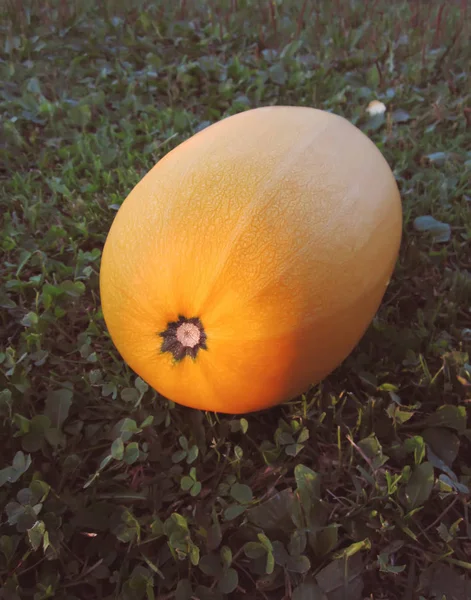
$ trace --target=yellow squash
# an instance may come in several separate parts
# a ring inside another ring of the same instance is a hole
[[[296,396],[331,372],[353,349],[376,314],[397,260],[402,230],[402,213],[399,192],[391,170],[377,147],[359,130],[342,117],[313,108],[277,106],[251,110],[226,118],[191,137],[160,160],[129,194],[115,217],[104,248],[100,276],[102,307],[108,330],[119,352],[132,369],[164,396],[188,407],[231,413],[243,413],[266,408]]]

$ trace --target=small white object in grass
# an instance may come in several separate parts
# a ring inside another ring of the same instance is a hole
[[[386,110],[386,108],[385,104],[380,101],[376,100],[372,100],[369,104],[366,110],[369,114],[370,116],[374,116],[383,114]]]

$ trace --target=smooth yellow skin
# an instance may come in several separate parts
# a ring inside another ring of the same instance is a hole
[[[396,263],[402,232],[401,200],[393,174],[379,150],[360,130],[341,117],[312,108],[276,106],[250,110],[222,120],[190,138],[159,161],[125,199],[113,223],[103,251],[100,279],[103,312],[109,332],[122,357],[141,377],[168,399],[189,407],[231,413],[243,413],[266,408],[297,396],[336,368],[356,345],[376,313]],[[169,352],[161,352],[162,338],[158,335],[180,316],[200,318],[207,336],[207,349],[177,363]]]

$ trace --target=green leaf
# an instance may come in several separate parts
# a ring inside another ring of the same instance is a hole
[[[67,418],[72,404],[73,394],[73,389],[64,388],[62,389],[50,392],[46,400],[44,414],[49,417],[52,425],[58,429],[61,429],[64,422]]]
[[[132,442],[128,444],[127,443],[124,454],[124,461],[128,464],[132,464],[136,462],[138,460],[139,456],[139,447],[137,442]]]
[[[137,377],[134,384],[137,390],[142,394],[143,394],[148,391],[149,387],[149,386],[144,380],[139,377]]]
[[[16,271],[16,276],[18,277],[29,260],[32,256],[31,252],[27,250],[23,250],[20,255],[18,262],[18,267]]]
[[[368,86],[372,89],[376,89],[378,86],[380,82],[380,73],[376,64],[374,64],[368,71],[366,77],[366,81]]]
[[[225,568],[227,568],[231,566],[232,560],[232,553],[231,549],[227,546],[222,546],[220,550],[220,554],[221,560]]]
[[[102,387],[102,394],[105,398],[106,397],[111,395],[114,400],[117,396],[117,389],[115,383],[111,382],[106,382]]]
[[[119,460],[119,461],[123,459],[124,453],[124,444],[121,436],[113,441],[111,448],[111,454],[114,459]]]
[[[378,557],[379,570],[382,572],[397,574],[402,572],[406,569],[406,565],[402,565],[394,566],[389,563],[389,554],[385,553],[378,554]]]
[[[155,517],[151,525],[151,531],[153,536],[160,536],[164,535],[164,525],[160,518],[156,518]]]
[[[173,533],[182,531],[186,534],[188,531],[188,525],[187,520],[183,516],[178,513],[172,513],[172,515],[165,521],[164,526],[164,531],[166,536],[170,537]]]
[[[437,152],[430,153],[426,155],[426,158],[433,164],[440,167],[444,166],[446,162],[450,159],[450,153],[441,151],[437,151]]]
[[[267,555],[265,570],[266,574],[270,574],[273,573],[275,566],[275,561],[274,556],[272,552],[268,552]]]
[[[273,547],[273,553],[276,564],[284,568],[285,568],[290,556],[286,549],[284,544],[280,540],[275,540],[272,545]],[[266,552],[266,547],[265,550]]]
[[[182,477],[181,482],[181,488],[182,490],[187,491],[191,489],[194,483],[194,480],[190,477],[186,475]]]
[[[314,537],[310,539],[310,543],[317,557],[321,557],[325,556],[331,552],[334,549],[338,542],[338,535],[339,525],[334,523],[335,524],[330,524],[316,533]]]
[[[48,496],[51,488],[48,484],[40,479],[34,479],[30,484],[29,488],[32,494],[32,498],[31,503],[35,504],[44,502]]]
[[[301,464],[297,464],[294,470],[294,473],[297,485],[298,491],[302,506],[306,514],[309,515],[313,506],[316,502],[320,500],[321,488],[320,476],[315,472],[309,468]]]
[[[191,489],[190,494],[193,497],[195,497],[201,492],[202,486],[201,482],[197,481],[195,481]]]
[[[243,434],[247,433],[249,425],[247,420],[245,418],[241,418],[240,421],[240,427]]]
[[[276,438],[278,443],[282,445],[288,445],[293,444],[295,440],[294,439],[293,435],[289,432],[283,431],[279,429],[277,432]]]
[[[293,58],[302,47],[304,42],[298,39],[293,41],[292,41],[285,45],[280,54],[280,59]]]
[[[292,572],[302,574],[307,572],[311,568],[311,564],[309,558],[303,555],[298,556],[290,556],[286,564],[286,569]]]
[[[220,524],[217,515],[213,515],[214,524],[208,529],[207,536],[207,546],[209,550],[214,550],[218,548],[221,543],[222,539],[222,533]]]
[[[236,570],[232,568],[228,568],[223,575],[219,580],[218,585],[218,590],[225,594],[229,594],[233,592],[237,588],[238,584],[238,574]]]
[[[26,327],[33,327],[38,324],[38,317],[36,313],[32,312],[28,312],[21,320],[21,324]]]
[[[425,215],[416,218],[414,221],[414,227],[417,231],[430,233],[434,242],[441,243],[450,241],[451,235],[451,227],[447,224],[439,221],[429,215]]]
[[[467,414],[465,406],[444,405],[438,408],[435,413],[432,414],[427,417],[426,422],[427,426],[432,427],[447,427],[455,430],[460,434],[462,434],[466,428],[467,424]]]
[[[83,128],[90,122],[91,118],[91,108],[87,105],[83,104],[81,105],[73,106],[69,111],[69,116],[72,122],[76,125]]]
[[[292,456],[294,457],[298,455],[303,449],[305,447],[301,444],[297,443],[293,444],[290,444],[286,446],[285,451],[288,456]]]
[[[224,512],[224,519],[225,521],[229,521],[234,519],[241,515],[246,509],[245,506],[238,504],[234,504],[227,507]]]
[[[33,430],[22,437],[21,443],[23,450],[29,453],[33,453],[38,451],[42,446],[43,442],[45,438],[45,433],[41,431]]]
[[[294,556],[301,555],[304,551],[306,547],[307,537],[304,531],[295,530],[291,536],[288,546],[289,555]]]
[[[247,542],[244,546],[244,552],[247,557],[252,559],[256,559],[261,557],[266,554],[266,549],[261,543],[255,542]]]
[[[405,123],[409,121],[411,117],[410,118],[410,114],[406,111],[401,109],[396,109],[392,114],[393,121],[396,123]]]
[[[10,525],[14,525],[18,523],[19,519],[24,515],[26,508],[17,502],[9,502],[5,507],[5,512],[8,518],[8,522]],[[31,527],[33,526],[35,521],[32,522]]]
[[[187,464],[192,464],[197,458],[199,454],[199,449],[197,445],[193,445],[188,451],[186,460]]]
[[[140,530],[141,530],[139,522],[130,510],[124,510],[121,515],[121,521],[113,531],[116,536],[121,542],[125,543],[132,542],[140,539]]]
[[[409,510],[423,505],[428,499],[431,493],[434,483],[434,470],[433,465],[429,462],[425,462],[415,467],[410,478],[405,487],[405,496]]]
[[[193,566],[197,566],[199,562],[200,558],[200,552],[198,547],[194,544],[192,544],[190,549],[190,553],[189,554],[191,563]]]
[[[440,427],[432,427],[425,429],[422,435],[427,444],[431,447],[435,455],[439,457],[450,469],[457,457],[460,447],[460,441],[457,435],[453,432],[446,428]]]
[[[19,430],[15,435],[14,437],[20,436],[24,435],[30,431],[30,420],[17,413],[16,412],[13,416],[13,421],[15,425],[19,428]]]
[[[74,298],[79,298],[85,293],[86,289],[85,284],[81,281],[76,281],[74,282],[69,280],[65,280],[60,284],[60,288],[68,295]],[[70,191],[69,193],[67,189],[68,194],[70,195]]]
[[[30,422],[30,429],[28,433],[21,438],[21,447],[27,452],[35,452],[40,449],[43,444],[45,438],[49,440],[48,434],[51,429],[51,420],[45,415],[35,415]]]
[[[12,536],[2,535],[0,538],[0,551],[4,556],[8,564],[9,564],[14,555],[19,539],[17,538],[18,542],[14,543],[14,537]]]
[[[279,530],[287,532],[291,532],[293,524],[291,514],[295,502],[293,493],[291,489],[285,489],[280,492],[278,492],[262,503],[249,509],[247,515],[250,522],[259,527],[265,531],[275,531]]]
[[[415,412],[406,410],[396,404],[396,403],[392,402],[387,408],[387,412],[388,416],[392,419],[395,424],[401,425],[408,421],[414,416]]]
[[[279,85],[285,85],[287,80],[287,74],[284,65],[280,62],[271,66],[268,70],[269,76],[272,82]]]
[[[309,439],[310,436],[309,431],[305,426],[301,431],[299,435],[297,440],[298,444],[301,444],[305,442]]]
[[[404,441],[404,449],[409,453],[414,452],[414,460],[415,464],[419,464],[424,460],[425,456],[426,449],[425,442],[422,436],[414,436]]]
[[[28,532],[28,538],[31,546],[34,551],[37,551],[41,545],[46,529],[45,525],[43,521],[37,521],[32,528],[28,529],[27,534]]]
[[[139,393],[137,389],[136,388],[132,388],[126,387],[128,388],[124,388],[121,392],[121,399],[125,402],[134,404],[138,402],[139,400]]]
[[[363,439],[358,442],[358,445],[367,457],[374,460],[377,456],[382,454],[382,447],[374,433],[368,437]]]
[[[17,499],[20,504],[25,505],[32,505],[33,503],[33,495],[32,491],[28,486],[27,488],[23,488],[19,490],[16,496]]]
[[[0,471],[0,487],[6,483],[14,483],[19,480],[21,476],[25,473],[32,463],[30,454],[25,455],[22,451],[18,451],[15,455],[12,466],[5,468]]]
[[[269,538],[263,533],[259,533],[257,536],[260,542],[264,547],[267,551],[271,552],[273,550],[273,546]]]
[[[206,575],[211,576],[217,578],[221,577],[223,573],[223,568],[221,564],[220,557],[216,554],[209,554],[201,557],[198,564],[199,569]]]
[[[48,416],[44,415],[35,415],[30,422],[30,430],[39,433],[43,435],[49,429],[51,425],[51,420]]]
[[[154,416],[152,415],[147,416],[142,422],[140,426],[141,429],[143,429],[149,426],[151,426],[154,420]]]
[[[449,530],[448,529],[444,523],[440,523],[437,527],[437,532],[439,535],[441,539],[447,543],[451,542],[454,538],[454,536],[450,534]]]
[[[15,301],[10,298],[5,292],[1,291],[0,292],[0,307],[2,308],[9,309],[13,309],[17,307],[17,305]],[[0,396],[3,393],[9,391],[7,390],[3,390],[3,392],[0,392]]]
[[[39,81],[36,77],[31,77],[28,81],[26,88],[27,91],[33,94],[37,95],[41,95],[41,87]]]
[[[135,420],[127,418],[125,418],[122,423],[120,428],[120,432],[123,433],[125,432],[130,433],[139,433],[142,431],[137,425]]]
[[[172,462],[176,464],[177,463],[184,459],[187,455],[187,451],[183,449],[177,451],[172,454]]]
[[[232,498],[241,504],[249,504],[253,498],[253,494],[251,489],[248,485],[236,483],[231,486],[230,494]]]

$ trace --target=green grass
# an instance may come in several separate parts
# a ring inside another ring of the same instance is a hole
[[[44,600],[236,598],[282,600],[464,600],[471,597],[471,431],[469,427],[471,318],[471,9],[469,2],[397,2],[225,0],[176,2],[16,2],[1,2],[0,82],[1,140],[0,438],[4,470],[0,470],[0,598]],[[404,209],[404,238],[392,285],[368,333],[347,361],[320,385],[286,405],[241,419],[184,409],[160,397],[124,365],[107,335],[100,308],[98,281],[101,250],[115,212],[132,187],[159,158],[204,125],[247,108],[275,103],[315,106],[342,114],[371,136],[391,164],[400,186]],[[385,116],[370,118],[365,109],[374,98],[388,105]]]

